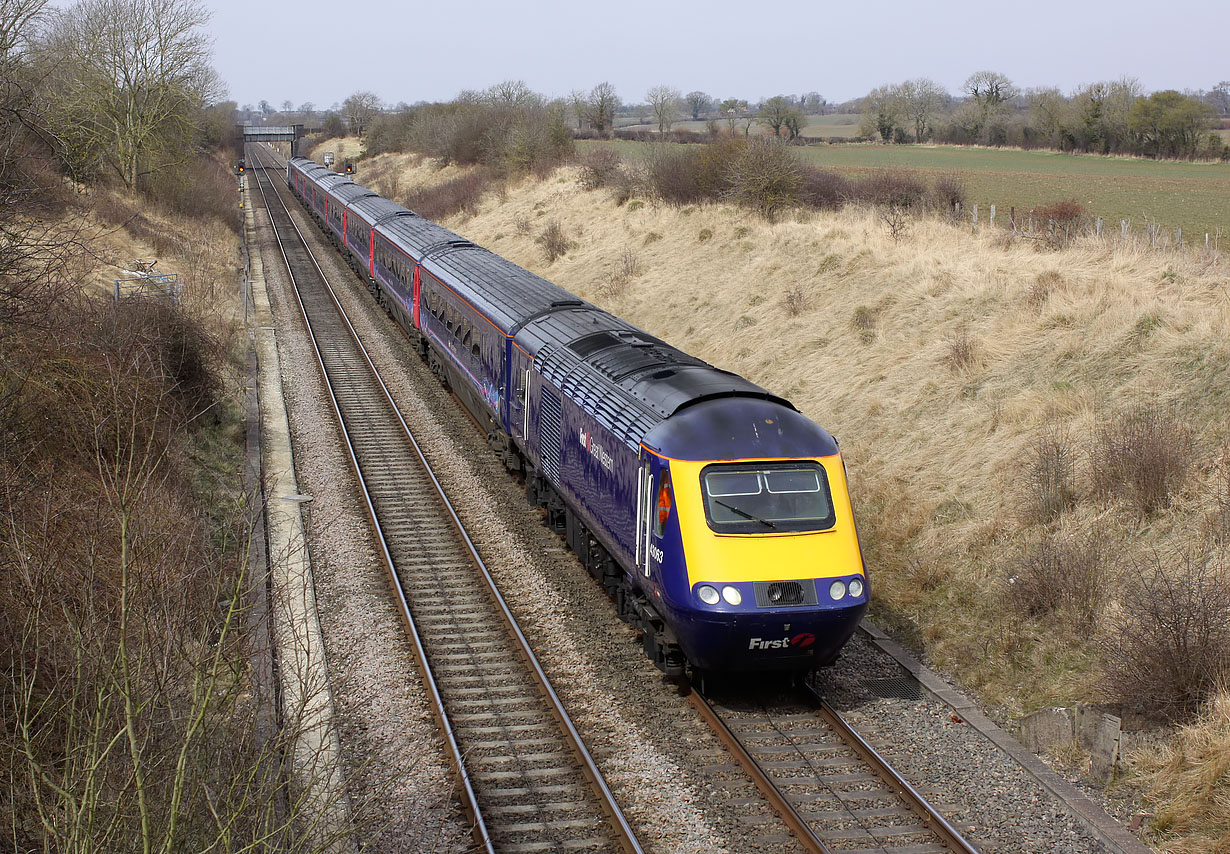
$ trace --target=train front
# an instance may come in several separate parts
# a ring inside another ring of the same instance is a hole
[[[763,398],[729,397],[701,401],[674,414],[647,434],[644,445],[655,456],[657,513],[661,534],[657,602],[667,612],[680,644],[693,667],[715,672],[805,670],[832,663],[866,611],[870,593],[856,531],[844,467],[836,442],[825,430],[783,403]]]

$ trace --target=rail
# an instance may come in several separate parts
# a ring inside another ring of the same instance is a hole
[[[606,818],[618,845],[627,852],[642,852],[641,846],[496,585],[490,573],[396,403],[315,256],[269,176],[262,155],[252,147],[249,162],[255,162],[258,188],[273,221],[275,209],[270,205],[271,194],[285,215],[282,227],[293,230],[322,285],[361,362],[376,386],[402,438],[409,444],[451,526],[481,578],[500,618],[547,704]],[[274,223],[273,231],[286,266],[352,466],[356,474],[387,571],[392,581],[402,619],[413,647],[436,718],[449,751],[449,760],[457,777],[462,806],[473,825],[473,836],[485,851],[495,851],[493,837],[477,791],[476,778],[467,765],[466,755],[446,707],[446,701],[406,591],[408,584],[395,559],[396,541],[385,534],[375,489],[369,484],[343,400],[350,392],[337,387],[305,299],[278,225]]]

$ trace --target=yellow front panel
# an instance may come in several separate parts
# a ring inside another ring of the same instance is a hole
[[[690,586],[702,581],[710,583],[794,580],[863,573],[863,569],[844,472],[840,455],[813,460],[822,465],[827,473],[836,519],[834,527],[826,532],[789,534],[716,534],[709,526],[705,515],[699,473],[709,462],[670,461],[671,478],[682,535]]]

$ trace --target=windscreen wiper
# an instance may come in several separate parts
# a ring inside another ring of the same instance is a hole
[[[748,513],[737,507],[728,504],[717,499],[713,499],[715,503],[730,510],[746,519],[760,523],[768,527],[776,529],[777,525],[768,520],[757,517]]]

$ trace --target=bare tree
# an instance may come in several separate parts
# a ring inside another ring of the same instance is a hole
[[[349,96],[343,103],[342,109],[351,131],[357,136],[363,136],[366,128],[382,109],[382,103],[379,97],[370,91],[358,91]]]
[[[523,80],[511,80],[498,83],[485,91],[485,98],[491,105],[501,107],[524,108],[540,106],[542,102],[542,97],[531,90]]]
[[[664,134],[670,130],[671,126],[678,116],[680,102],[682,97],[677,89],[664,85],[652,87],[646,94],[646,100],[652,111],[658,126],[659,133]]]
[[[619,106],[620,100],[613,85],[605,81],[598,84],[591,90],[588,100],[586,112],[586,118],[600,135],[605,135],[608,131],[613,129],[615,113]]]
[[[771,129],[775,136],[780,136],[783,128],[787,130],[788,137],[792,139],[798,136],[801,130],[803,117],[799,109],[795,106],[784,96],[778,95],[768,99],[762,104],[757,116],[758,121]]]
[[[800,108],[807,114],[823,114],[827,101],[819,92],[812,91],[804,94],[801,99]]]
[[[0,66],[17,57],[30,33],[30,26],[41,14],[47,4],[47,0],[0,0]]]
[[[943,107],[949,94],[938,84],[925,77],[903,82],[897,89],[901,114],[905,119],[913,122],[915,142],[922,142],[930,129],[932,121]]]
[[[713,107],[713,100],[705,93],[701,91],[693,91],[685,94],[684,99],[694,121],[699,120],[700,114],[707,111]]]
[[[48,80],[47,97],[56,130],[70,147],[69,158],[84,166],[94,161],[116,174],[131,188],[140,176],[183,161],[190,153],[195,113],[221,94],[222,85],[210,65],[210,43],[203,29],[210,15],[196,0],[85,0],[59,13],[41,47]]]
[[[588,114],[588,95],[582,90],[578,89],[574,89],[567,96],[567,103],[577,122],[577,130],[581,129]]]
[[[281,112],[288,113],[292,111],[294,106],[293,103],[290,99],[284,99],[281,105]]]
[[[902,105],[898,86],[886,85],[873,89],[862,100],[862,117],[860,127],[860,135],[873,137],[878,135],[884,143],[892,141],[895,129],[899,127]]]
[[[1220,115],[1225,116],[1230,115],[1230,81],[1221,81],[1212,88],[1207,95],[1208,102],[1217,110]]]
[[[739,119],[747,115],[749,110],[749,105],[746,100],[734,98],[730,98],[722,101],[718,108],[723,117],[728,123],[729,130],[733,133],[735,126]],[[750,121],[746,129],[750,129]]]
[[[984,141],[999,142],[995,137],[997,128],[1002,130],[1001,118],[1007,110],[1009,102],[1018,96],[1019,92],[1011,80],[1004,75],[991,71],[978,71],[968,77],[962,89],[969,95],[973,109],[967,113],[965,121],[968,128],[975,131],[974,136],[982,136]]]

